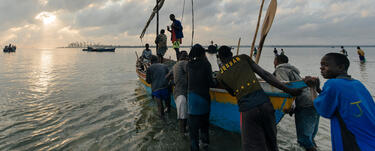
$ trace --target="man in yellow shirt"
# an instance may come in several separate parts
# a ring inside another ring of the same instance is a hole
[[[365,54],[363,50],[358,46],[357,47],[357,52],[359,56],[359,58],[361,62],[365,62]]]

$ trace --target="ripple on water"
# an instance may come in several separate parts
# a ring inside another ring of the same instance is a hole
[[[86,53],[78,49],[38,50],[20,50],[16,54],[6,55],[0,55],[0,112],[0,150],[115,150],[189,150],[189,139],[179,134],[175,110],[166,115],[165,121],[160,120],[157,115],[156,106],[137,79],[135,72],[135,65],[134,50],[141,53],[142,49],[120,49],[114,53]],[[299,67],[303,75],[319,76],[319,61],[322,55],[334,49],[324,50],[317,48],[287,48],[287,53],[292,63]],[[241,150],[241,144],[240,135],[236,133],[231,133],[210,125],[210,150],[214,151],[221,150]],[[296,142],[294,117],[286,117],[278,127],[278,141],[280,150],[302,150]],[[371,78],[375,73],[371,70],[375,64],[370,59],[365,65],[352,60],[357,58],[352,57],[350,71],[353,77],[362,81],[374,95],[375,83]],[[321,151],[331,150],[330,133],[330,125],[327,119],[321,118],[320,126],[316,139]],[[264,51],[261,66],[270,71],[274,71],[273,60],[274,56],[271,49]],[[373,51],[365,51],[369,59],[374,56]],[[308,54],[308,61],[305,60]]]

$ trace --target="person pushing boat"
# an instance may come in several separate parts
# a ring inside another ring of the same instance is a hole
[[[188,91],[188,111],[189,119],[188,119],[190,135],[191,147],[191,151],[198,151],[199,147],[207,149],[209,142],[209,121],[211,105],[210,91],[210,87],[214,86],[212,74],[211,66],[206,58],[205,53],[205,49],[199,44],[195,44],[191,49],[189,56],[189,61],[187,65]],[[202,141],[201,145],[199,145],[199,141]]]
[[[165,78],[166,76],[169,72],[167,65],[160,63],[158,63],[158,59],[155,55],[151,55],[151,66],[147,68],[146,73],[146,82],[150,84],[151,84],[152,96],[153,99],[157,102],[159,115],[162,119],[163,118],[164,112],[164,107],[163,102],[165,102],[166,109],[166,113],[170,111],[170,89],[168,84],[168,80]]]
[[[238,101],[239,110],[241,117],[241,131],[242,149],[246,151],[263,151],[265,150],[274,151],[278,150],[276,139],[276,124],[274,110],[269,98],[260,85],[258,80],[255,75],[256,73],[267,82],[276,87],[295,96],[300,95],[303,89],[292,89],[287,87],[279,81],[270,73],[266,71],[259,66],[247,55],[241,55],[232,57],[233,55],[230,47],[226,46],[219,47],[219,57],[223,64],[220,69],[217,79],[220,85],[224,87],[231,95],[236,97]]]
[[[187,107],[187,71],[188,55],[186,51],[182,51],[181,50],[179,59],[170,72],[168,73],[167,78],[171,80],[174,85],[173,93],[174,99],[176,105],[177,113],[177,117],[179,124],[179,128],[181,133],[185,134],[187,129],[188,110]]]
[[[317,149],[314,139],[317,133],[319,125],[319,116],[315,109],[313,105],[312,97],[310,88],[305,88],[301,95],[297,96],[295,100],[295,109],[289,113],[291,115],[293,112],[295,115],[295,121],[297,136],[297,142],[307,151],[316,151]],[[283,54],[279,54],[281,55],[276,56],[274,60],[275,69],[274,74],[277,79],[281,81],[297,81],[302,80],[300,75],[300,71],[294,66],[288,63],[289,61],[288,57]],[[283,53],[283,49],[282,50]]]
[[[375,151],[375,103],[372,96],[364,85],[359,81],[348,75],[348,71],[350,63],[346,55],[338,53],[327,53],[321,60],[321,75],[327,80],[321,90],[320,87],[320,83],[318,78],[310,77],[305,77],[305,82],[311,87],[315,88],[319,95],[314,101],[314,106],[318,113],[322,116],[329,119],[331,123],[331,129],[332,151]]]

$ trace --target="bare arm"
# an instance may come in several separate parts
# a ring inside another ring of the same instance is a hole
[[[170,70],[166,76],[164,77],[168,80],[166,81],[169,81],[171,85],[172,83],[174,86],[174,79],[173,74],[173,70]]]
[[[168,25],[167,27],[167,31],[172,32],[172,31]]]
[[[149,67],[146,71],[146,82],[149,84],[151,84],[152,81],[150,68]]]
[[[292,89],[287,87],[273,76],[272,74],[268,72],[263,69],[258,65],[252,61],[251,60],[250,65],[251,67],[255,73],[256,73],[263,79],[268,83],[277,88],[282,90],[287,93],[292,94],[294,96],[295,96],[299,95],[302,91],[302,89]]]

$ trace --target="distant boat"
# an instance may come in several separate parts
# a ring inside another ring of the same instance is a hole
[[[8,45],[10,46],[6,46],[3,48],[3,52],[15,52],[16,50],[16,46],[12,45]]]
[[[98,48],[88,47],[82,50],[83,51],[98,52],[115,52],[115,48]]]

